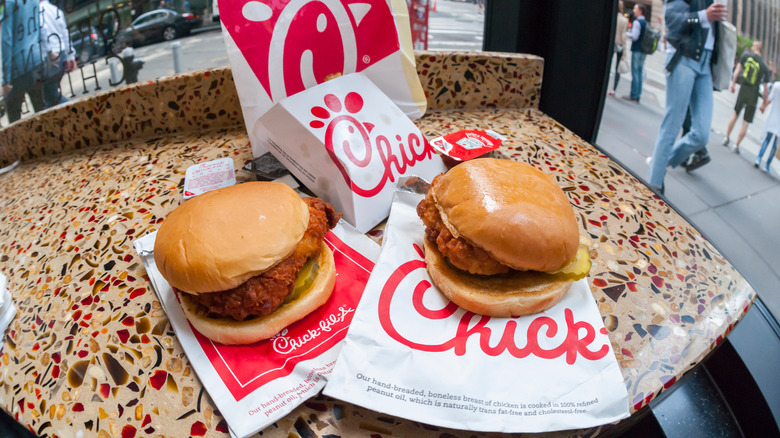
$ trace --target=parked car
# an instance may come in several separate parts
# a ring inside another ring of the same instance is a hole
[[[87,63],[94,59],[100,58],[106,54],[106,45],[103,38],[93,25],[88,28],[77,28],[70,30],[70,40],[73,47],[78,65],[82,65]]]
[[[127,28],[121,30],[117,36],[117,41],[125,46],[129,45],[138,46],[157,41],[170,41],[178,37],[184,36],[188,35],[193,28],[201,24],[202,20],[189,12],[182,13],[168,9],[159,9],[139,15]]]

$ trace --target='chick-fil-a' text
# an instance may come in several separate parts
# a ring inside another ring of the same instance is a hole
[[[390,313],[391,304],[402,281],[414,271],[425,268],[425,262],[421,260],[413,260],[400,265],[390,276],[380,294],[378,309],[378,318],[383,329],[394,340],[415,350],[431,352],[441,352],[452,350],[456,355],[461,356],[467,354],[467,341],[473,336],[477,337],[479,347],[484,354],[495,356],[506,353],[518,358],[524,358],[530,355],[545,359],[554,359],[565,355],[567,364],[574,364],[578,355],[587,360],[598,360],[609,354],[609,345],[603,344],[594,351],[589,348],[596,338],[595,328],[589,323],[584,321],[576,321],[572,310],[567,307],[564,311],[565,324],[560,325],[553,319],[546,316],[538,316],[526,328],[527,340],[525,346],[518,346],[515,341],[518,324],[515,319],[507,319],[502,333],[493,334],[494,330],[487,325],[491,318],[466,311],[461,317],[456,330],[448,340],[439,344],[424,344],[408,338],[400,333],[395,327],[399,317]],[[411,297],[413,309],[422,317],[434,320],[452,317],[459,308],[451,302],[443,308],[435,310],[427,308],[423,302],[423,296],[432,286],[427,280],[422,280],[415,287]],[[559,346],[552,348],[544,348],[539,345],[540,338],[554,339],[560,329],[567,330]]]

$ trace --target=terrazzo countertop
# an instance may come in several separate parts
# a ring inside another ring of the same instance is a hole
[[[19,311],[4,340],[0,364],[0,406],[38,435],[69,437],[128,437],[228,436],[227,426],[193,371],[154,292],[131,242],[153,231],[182,200],[184,173],[191,164],[226,157],[233,158],[238,182],[255,179],[242,168],[252,157],[229,69],[216,69],[115,89],[26,119],[0,132],[0,166],[22,159],[14,171],[0,175],[0,266]],[[418,70],[429,101],[429,113],[416,122],[429,139],[461,129],[490,128],[508,137],[495,156],[527,162],[553,176],[570,199],[580,222],[582,243],[588,244],[593,265],[589,281],[623,374],[634,413],[704,359],[730,331],[755,300],[755,292],[730,263],[684,219],[625,170],[538,109],[543,61],[527,55],[419,53]],[[491,435],[433,427],[381,414],[319,395],[263,431],[263,436],[486,436]],[[555,435],[599,434],[598,430],[561,432]]]

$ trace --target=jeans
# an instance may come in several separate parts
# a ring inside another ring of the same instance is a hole
[[[647,55],[639,51],[632,52],[631,65],[632,79],[631,83],[630,98],[635,100],[639,100],[642,90],[642,86],[644,78],[644,64]]]
[[[662,187],[667,165],[676,167],[686,160],[693,152],[706,147],[709,140],[713,111],[713,87],[710,66],[711,50],[705,50],[699,61],[683,56],[673,71],[666,79],[666,103],[664,117],[662,121],[654,151],[649,176],[649,184],[654,187]],[[689,105],[691,114],[691,130],[675,142],[683,123]],[[668,52],[666,62],[668,63],[673,54]]]
[[[774,138],[770,152],[768,156],[767,161],[765,167],[768,170],[777,150],[777,144],[778,136],[768,131],[766,137],[762,144],[760,151],[756,160],[756,164],[760,164],[761,159],[764,153],[769,145],[771,139]]]

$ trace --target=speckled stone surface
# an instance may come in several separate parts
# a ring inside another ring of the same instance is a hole
[[[78,148],[37,149],[12,172],[0,175],[0,270],[4,274],[19,311],[7,334],[0,359],[0,405],[37,434],[57,437],[226,436],[228,427],[194,373],[132,247],[132,241],[158,228],[164,217],[180,203],[185,169],[196,162],[231,156],[239,182],[253,178],[240,168],[251,159],[251,150],[238,114],[228,111],[239,104],[225,99],[220,107],[194,99],[191,87],[177,88],[176,79],[116,90],[117,95],[133,94],[135,110],[155,118],[174,109],[157,101],[164,82],[170,97],[178,88],[180,108],[188,104],[197,114],[178,123],[171,115],[169,131],[142,128],[140,137],[117,143],[83,144]],[[528,162],[553,176],[570,198],[581,223],[581,239],[590,249],[593,265],[589,281],[609,334],[628,389],[632,412],[640,409],[704,358],[734,326],[755,300],[755,292],[722,255],[679,215],[623,169],[534,107],[541,81],[532,74],[519,81],[537,90],[526,97],[504,96],[475,84],[460,85],[464,98],[431,92],[441,98],[417,124],[429,138],[466,128],[492,128],[508,137],[496,156]],[[490,436],[423,425],[320,396],[302,405],[263,432],[263,436]],[[442,78],[441,87],[465,73],[441,73],[452,68],[477,72],[489,63],[495,71],[511,72],[499,64],[523,57],[477,56],[436,58],[423,53],[421,67],[429,60],[429,74]],[[200,96],[213,96],[204,84],[230,74],[223,69],[177,79],[203,85]],[[484,107],[465,110],[441,109],[464,102]],[[490,108],[489,102],[513,102],[514,108]],[[555,435],[578,435],[584,431],[567,431]],[[74,105],[98,105],[89,99]],[[217,119],[200,114],[208,109]],[[82,130],[95,130],[95,125],[85,125]]]

